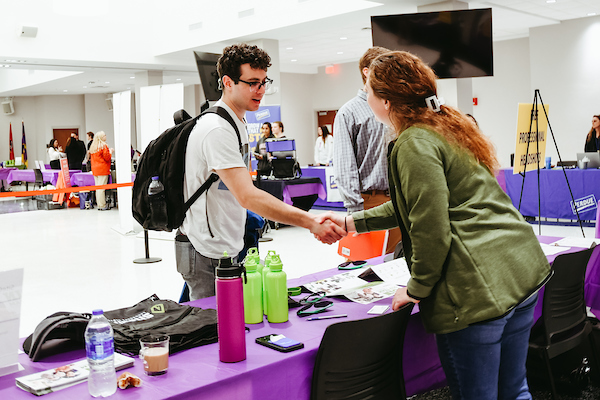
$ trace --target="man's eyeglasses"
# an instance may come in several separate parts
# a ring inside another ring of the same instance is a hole
[[[349,261],[342,263],[338,266],[338,269],[343,270],[350,270],[360,268],[364,266],[367,262],[367,261],[362,260],[359,260],[355,261]]]
[[[259,82],[255,81],[254,82],[250,82],[239,79],[239,82],[242,82],[248,85],[251,92],[255,93],[258,92],[264,85],[265,91],[270,89],[273,80],[269,78],[266,78],[263,82]]]

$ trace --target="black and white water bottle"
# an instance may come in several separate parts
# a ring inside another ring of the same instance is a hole
[[[87,359],[90,371],[88,379],[88,387],[90,395],[94,397],[107,397],[115,393],[117,388],[117,382],[114,361],[114,332],[109,322],[103,314],[103,310],[98,309],[93,311],[93,315],[87,326],[84,334]]]
[[[160,181],[158,176],[153,176],[148,189],[151,221],[151,229],[156,230],[167,230],[168,220],[166,201],[164,190],[164,186]],[[149,227],[144,226],[145,228]]]

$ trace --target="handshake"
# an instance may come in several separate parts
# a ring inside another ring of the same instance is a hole
[[[311,233],[321,242],[327,244],[332,244],[344,237],[350,232],[356,231],[353,219],[351,215],[344,216],[331,212],[327,212],[316,216],[315,215],[314,222],[310,228]]]

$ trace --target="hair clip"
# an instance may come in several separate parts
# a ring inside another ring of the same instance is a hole
[[[441,107],[440,106],[444,103],[443,98],[441,102],[435,94],[426,98],[425,97],[425,102],[428,108],[433,111],[435,112],[439,112],[441,111]]]

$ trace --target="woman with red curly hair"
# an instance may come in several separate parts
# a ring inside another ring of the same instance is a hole
[[[397,290],[392,303],[395,310],[409,302],[418,303],[422,320],[427,330],[436,334],[439,355],[454,399],[531,399],[526,378],[525,362],[538,289],[550,278],[550,267],[532,230],[496,182],[494,171],[498,165],[492,143],[464,113],[438,102],[435,73],[417,57],[407,52],[389,52],[372,61],[366,87],[369,105],[377,118],[396,132],[396,139],[390,144],[388,160],[391,201],[380,206],[344,217],[332,217],[337,224],[359,232],[388,229],[399,226],[402,233],[404,252],[412,274],[407,286]]]

